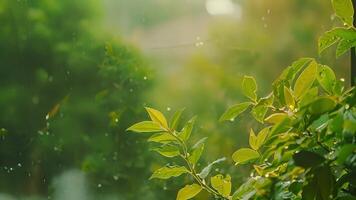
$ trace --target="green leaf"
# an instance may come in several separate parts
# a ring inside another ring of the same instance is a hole
[[[258,143],[257,142],[257,137],[254,132],[253,129],[250,129],[249,142],[250,147],[255,150],[257,151],[259,148],[260,147]]]
[[[258,122],[263,123],[264,123],[264,119],[266,114],[268,110],[268,107],[263,105],[256,105],[258,106],[254,106],[251,112],[252,115]]]
[[[250,102],[246,102],[242,103],[236,104],[227,109],[224,114],[220,117],[219,121],[223,121],[230,120],[230,121],[232,120],[245,111],[252,103]]]
[[[163,146],[156,148],[153,149],[153,150],[166,157],[174,157],[180,155],[180,152],[178,147],[170,145],[163,145]]]
[[[266,118],[265,121],[272,124],[277,124],[281,122],[289,116],[285,113],[275,113],[271,115]]]
[[[284,86],[284,96],[285,102],[288,107],[288,108],[293,110],[295,107],[295,101],[293,96],[291,92],[288,88]]]
[[[314,61],[312,61],[300,75],[296,81],[294,88],[294,94],[297,99],[298,99],[305,94],[312,85],[314,81],[316,78],[318,68],[318,64]]]
[[[257,98],[257,93],[256,95],[257,88],[257,84],[254,78],[250,76],[244,76],[242,84],[242,89],[245,96],[249,98],[253,101],[256,102]]]
[[[311,114],[322,114],[330,111],[334,109],[336,105],[336,103],[332,98],[328,97],[319,97],[308,106],[310,107],[308,107]]]
[[[312,87],[312,88],[308,90],[304,96],[302,97],[301,98],[299,102],[299,107],[304,107],[308,105],[312,102],[318,97],[319,91],[318,87]]]
[[[165,132],[161,133],[157,133],[151,136],[148,140],[150,142],[155,142],[164,144],[172,142],[177,141],[177,139],[169,133],[168,132]]]
[[[335,29],[333,29],[331,30],[326,32],[321,36],[319,37],[318,44],[318,52],[320,56],[327,48],[328,48],[339,41],[340,38],[336,35],[336,33]]]
[[[250,199],[249,193],[250,194],[253,195],[255,194],[254,184],[256,183],[256,180],[254,178],[250,178],[242,184],[234,193],[232,197],[233,200],[238,200],[242,199],[245,200]],[[249,196],[249,197],[247,198],[243,198],[247,196]]]
[[[332,0],[332,4],[335,12],[338,17],[347,25],[351,27],[352,25],[353,27],[353,18],[354,12],[353,7],[352,0]]]
[[[191,184],[193,185],[187,185],[183,188],[179,190],[176,200],[187,200],[192,198],[196,196],[202,189],[200,185],[196,184]]]
[[[245,163],[249,161],[254,160],[260,157],[260,154],[256,151],[252,149],[248,148],[241,148],[233,153],[232,158],[236,163],[236,164]]]
[[[197,163],[201,156],[202,155],[207,137],[200,139],[192,148],[192,152],[190,156],[188,157],[188,161],[193,165],[195,165]]]
[[[152,121],[157,123],[161,125],[163,128],[168,129],[168,126],[167,121],[163,114],[159,111],[152,108],[146,107],[145,107]]]
[[[203,169],[199,174],[199,175],[202,179],[206,178],[209,174],[213,166],[214,165],[218,163],[222,162],[226,160],[226,158],[222,158],[218,159],[208,165],[204,168]]]
[[[231,192],[231,178],[228,174],[224,179],[224,176],[220,174],[213,177],[211,177],[211,184],[214,189],[220,194],[224,197],[229,197],[229,196]]]
[[[181,116],[184,110],[185,109],[181,109],[181,110],[175,112],[169,123],[170,125],[171,130],[176,130],[178,126]]]
[[[189,172],[185,167],[179,166],[171,166],[167,167],[163,167],[155,171],[150,178],[151,179],[157,178],[158,179],[168,179],[172,177],[177,177],[181,175]]]
[[[317,179],[317,183],[316,186],[318,187],[320,196],[321,196],[321,199],[326,199],[324,200],[331,199],[330,197],[332,194],[334,187],[334,183],[335,181],[329,166],[322,166],[316,170],[315,175]]]
[[[336,83],[336,77],[332,69],[329,67],[325,65],[319,65],[318,70],[318,72],[317,79],[319,83],[324,90],[330,94],[333,94],[333,90]]]
[[[163,131],[160,125],[154,122],[150,121],[144,121],[137,123],[126,129],[129,131],[132,131],[140,133],[149,132],[159,132]]]
[[[257,138],[257,145],[260,147],[264,144],[269,133],[269,127],[267,127],[263,129],[258,133]]]
[[[301,58],[293,62],[291,66],[290,66],[285,69],[277,80],[279,79],[286,80],[290,82],[292,82],[297,74],[301,69],[315,59],[312,58]]]
[[[304,168],[308,168],[316,166],[320,164],[325,160],[323,157],[316,153],[304,150],[301,151],[293,155],[293,159],[296,165]]]
[[[336,56],[337,58],[344,54],[345,53],[350,49],[351,49],[351,48],[356,46],[356,40],[353,40],[341,39],[336,49]]]
[[[342,146],[338,152],[337,153],[337,162],[340,164],[344,164],[344,163],[349,156],[355,153],[356,153],[356,145],[354,144],[347,144],[343,146]]]
[[[184,141],[187,141],[189,138],[193,129],[196,118],[196,116],[192,118],[186,123],[186,124],[184,128],[183,128],[181,132],[178,136],[178,137]]]

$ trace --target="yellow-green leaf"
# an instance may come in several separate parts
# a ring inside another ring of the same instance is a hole
[[[282,121],[287,117],[289,116],[285,113],[275,113],[271,115],[266,118],[265,121],[272,124],[276,124],[281,122]]]
[[[200,185],[196,184],[191,184],[193,185],[187,185],[183,188],[179,190],[176,200],[187,200],[192,198],[196,196],[202,189]]]
[[[163,146],[156,148],[153,149],[153,150],[166,157],[174,157],[180,155],[180,152],[178,147],[170,145],[163,145]]]
[[[241,148],[233,153],[232,158],[236,163],[237,164],[244,163],[259,158],[260,154],[256,151],[252,149],[248,148]]]
[[[259,149],[259,145],[257,143],[257,138],[253,130],[254,129],[250,129],[249,142],[250,147],[255,150],[258,150]]]
[[[170,125],[171,130],[175,130],[178,126],[181,116],[184,110],[185,109],[181,109],[181,110],[175,112],[171,120],[170,121],[169,125]]]
[[[353,19],[354,11],[353,7],[352,0],[332,0],[332,4],[336,14],[343,22],[349,26],[353,26]]]
[[[160,179],[168,179],[172,177],[177,177],[181,175],[189,172],[185,167],[179,166],[171,166],[167,167],[163,167],[155,171],[150,178],[151,179],[155,178]]]
[[[162,132],[164,133],[158,133],[151,136],[148,140],[150,142],[154,142],[161,143],[163,144],[173,142],[178,140],[174,137],[174,136],[167,132]]]
[[[203,152],[205,144],[205,142],[207,138],[208,137],[206,137],[201,139],[192,147],[192,152],[191,154],[188,158],[189,162],[193,165],[195,165],[200,158]]]
[[[242,89],[245,96],[249,98],[255,102],[257,99],[257,93],[256,95],[257,88],[257,84],[255,80],[252,76],[244,76],[242,84]]]
[[[214,189],[220,193],[218,194],[220,194],[225,197],[229,197],[229,196],[231,192],[231,178],[228,174],[224,179],[224,176],[220,174],[213,177],[211,177],[211,184]]]
[[[328,48],[334,44],[340,39],[337,35],[335,29],[333,29],[331,30],[326,32],[321,35],[318,40],[318,53],[321,54]]]
[[[188,121],[184,127],[181,132],[181,133],[177,136],[181,139],[185,141],[187,141],[189,138],[193,129],[196,118],[197,117],[194,117]]]
[[[356,40],[352,40],[342,39],[337,46],[336,52],[336,56],[337,58],[344,54],[345,53],[351,48],[356,46]]]
[[[146,107],[146,111],[147,111],[152,121],[156,122],[162,126],[164,128],[168,129],[168,126],[167,121],[163,114],[159,111],[152,108]]]
[[[138,123],[137,123],[128,128],[127,129],[127,130],[136,132],[140,133],[149,132],[159,132],[163,131],[160,125],[154,122],[150,121],[143,121]]]
[[[291,92],[288,88],[284,86],[284,96],[285,102],[288,107],[288,108],[293,110],[295,107],[295,101],[293,96]]]
[[[325,65],[319,65],[317,79],[319,83],[324,90],[330,94],[332,94],[336,83],[336,77],[332,69],[329,67]]]
[[[316,77],[318,69],[318,64],[314,61],[312,61],[300,75],[296,81],[294,88],[294,94],[297,99],[298,99],[305,94],[312,85]]]
[[[328,112],[334,109],[336,105],[336,102],[332,99],[329,97],[319,97],[319,98],[312,102],[309,106],[309,111],[313,114],[322,114],[326,112]]]
[[[242,103],[236,104],[227,109],[224,114],[220,117],[219,121],[232,120],[245,111],[252,103],[250,102],[246,102]]]
[[[257,143],[259,147],[259,148],[264,144],[269,133],[269,127],[267,127],[263,129],[258,133],[257,138]]]

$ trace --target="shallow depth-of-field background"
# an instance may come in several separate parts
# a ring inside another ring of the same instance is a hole
[[[333,49],[320,57],[317,53],[317,38],[339,22],[335,20],[330,1],[320,0],[276,0],[272,1],[250,0],[100,0],[2,0],[0,6],[0,199],[74,199],[78,200],[95,199],[174,199],[177,191],[181,186],[177,180],[168,181],[148,180],[152,171],[165,163],[161,158],[151,151],[142,137],[127,133],[125,129],[133,123],[146,118],[144,106],[151,106],[165,111],[166,116],[172,115],[174,110],[186,108],[185,120],[196,114],[198,118],[195,137],[208,137],[208,147],[203,156],[204,163],[225,155],[229,160],[233,151],[247,143],[248,128],[260,126],[248,116],[240,117],[230,123],[219,123],[218,119],[228,106],[244,100],[240,90],[241,77],[246,74],[255,76],[261,91],[270,91],[272,82],[283,69],[300,56],[314,57],[334,67],[337,77],[349,82],[349,56],[345,55],[336,61]],[[246,176],[247,167],[217,168],[233,175],[235,185],[242,181],[238,177]],[[207,194],[202,193],[195,199],[207,199]]]

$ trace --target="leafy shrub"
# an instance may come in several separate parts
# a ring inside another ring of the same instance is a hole
[[[144,184],[144,178],[137,176],[133,178],[138,171],[142,172],[151,159],[151,154],[145,152],[141,143],[134,143],[135,139],[123,133],[128,125],[143,112],[139,109],[143,106],[142,94],[151,84],[148,65],[140,52],[130,45],[108,34],[100,28],[100,24],[96,22],[100,2],[88,0],[73,0],[50,1],[46,0],[30,1],[20,1],[6,0],[0,2],[0,62],[2,72],[0,76],[0,124],[7,134],[1,134],[0,149],[1,180],[0,185],[1,191],[18,195],[18,192],[38,195],[51,193],[51,183],[54,177],[70,168],[80,168],[90,176],[89,185],[101,191],[119,190],[121,196],[128,198],[139,193],[136,189],[137,185]],[[128,118],[120,117],[127,112]],[[126,148],[134,148],[129,153]],[[127,159],[135,156],[135,160]],[[122,160],[128,160],[123,165]],[[100,189],[97,184],[103,185]]]
[[[230,107],[221,117],[220,121],[233,120],[244,112],[249,111],[256,120],[265,127],[257,132],[251,129],[249,139],[249,147],[239,149],[231,155],[235,165],[252,164],[251,176],[232,193],[231,176],[222,174],[210,175],[215,164],[226,160],[222,157],[200,169],[198,163],[204,149],[206,137],[191,145],[190,137],[194,126],[195,117],[186,122],[183,128],[178,127],[183,110],[177,111],[168,123],[166,118],[160,111],[150,108],[146,108],[151,120],[137,123],[127,129],[139,133],[156,133],[149,137],[148,141],[157,144],[152,150],[181,164],[164,166],[153,173],[150,179],[167,179],[185,174],[191,177],[192,182],[178,191],[177,200],[191,199],[204,189],[215,197],[221,199],[303,199],[307,200],[348,199],[356,199],[356,123],[355,92],[352,88],[345,90],[342,79],[338,80],[332,69],[326,65],[320,64],[314,58],[301,58],[285,69],[273,84],[273,91],[264,97],[258,97],[256,93],[258,87],[254,77],[246,76],[242,80],[243,93],[248,100]],[[338,43],[336,55],[340,56],[356,44],[356,31],[352,24],[354,11],[350,0],[332,0],[333,6],[337,16],[344,22],[345,27],[338,27],[331,30],[322,35],[319,40],[319,49],[320,53],[332,45]]]

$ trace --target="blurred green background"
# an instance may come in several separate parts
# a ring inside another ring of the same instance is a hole
[[[102,0],[1,0],[0,8],[0,199],[64,199],[68,200],[95,199],[175,199],[176,192],[187,180],[180,178],[166,182],[148,179],[153,170],[168,162],[150,150],[143,137],[125,132],[128,126],[147,117],[143,107],[149,106],[162,110],[169,116],[177,109],[186,108],[185,119],[198,114],[198,120],[193,139],[208,137],[208,147],[203,156],[205,163],[220,157],[227,157],[226,165],[222,164],[217,170],[232,174],[235,189],[247,175],[246,169],[234,167],[229,160],[233,151],[246,144],[248,129],[260,126],[248,116],[239,118],[232,123],[219,123],[218,118],[228,106],[244,100],[240,91],[240,79],[244,74],[255,76],[259,85],[258,94],[264,97],[271,88],[272,80],[278,76],[279,72],[299,57],[314,57],[336,69],[337,76],[349,82],[349,55],[336,60],[332,49],[321,57],[317,55],[317,39],[320,34],[338,23],[333,14],[330,1],[320,0],[277,0],[271,1],[253,0]],[[208,199],[207,194],[202,193],[195,199]]]

